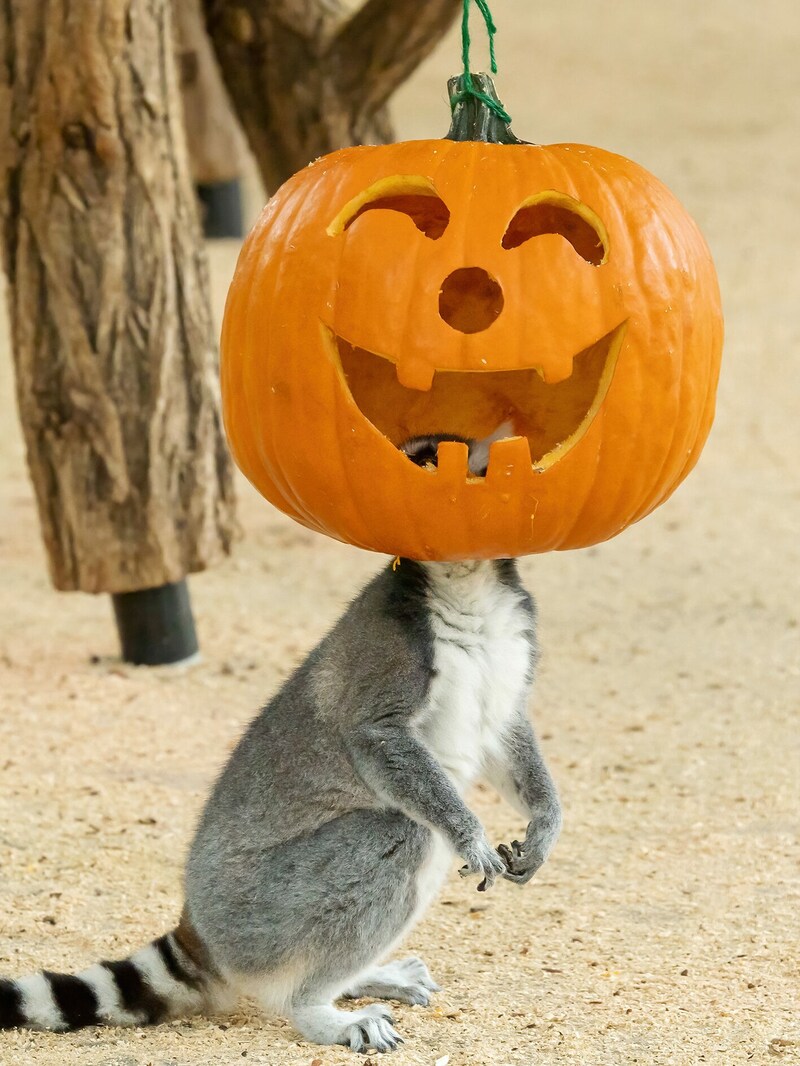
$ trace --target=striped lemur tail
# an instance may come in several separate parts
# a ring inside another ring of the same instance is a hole
[[[129,1026],[150,1024],[199,1012],[208,1001],[213,976],[201,945],[188,922],[183,918],[178,927],[121,961],[102,961],[75,975],[59,974],[46,971],[16,980],[0,979],[0,1029],[19,1027],[63,1031],[69,1031],[92,1025]]]

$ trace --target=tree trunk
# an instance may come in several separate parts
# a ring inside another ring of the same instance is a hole
[[[192,176],[197,184],[207,185],[228,182],[241,176],[247,149],[243,133],[230,103],[205,26],[200,0],[173,0],[177,39],[180,82],[183,100],[186,135]]]
[[[0,215],[4,261],[8,279],[18,403],[53,582],[60,589],[121,593],[175,583],[229,549],[235,528],[230,461],[222,435],[217,396],[216,353],[210,314],[208,275],[187,161],[168,0],[52,0],[48,4],[0,0]]]
[[[347,145],[389,142],[393,136],[385,105],[389,97],[434,46],[461,8],[461,0],[369,0],[352,15],[336,0],[203,0],[208,27],[226,85],[260,170],[265,188],[271,193],[291,175],[317,157]]]

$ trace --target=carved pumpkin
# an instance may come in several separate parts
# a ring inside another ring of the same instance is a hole
[[[541,146],[518,143],[504,124],[472,99],[456,107],[452,138],[353,148],[327,155],[290,179],[272,198],[243,247],[228,298],[222,337],[222,385],[226,428],[237,463],[263,496],[304,525],[363,548],[421,559],[491,558],[586,546],[610,538],[663,502],[694,466],[712,422],[722,336],[718,288],[710,254],[693,220],[660,181],[629,160],[597,148],[568,144]],[[486,477],[468,476],[464,443],[439,445],[438,470],[416,467],[397,446],[418,433],[483,438],[510,420],[514,436],[492,443]],[[477,115],[488,140],[475,140]]]

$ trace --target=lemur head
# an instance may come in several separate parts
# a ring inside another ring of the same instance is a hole
[[[474,477],[485,477],[488,468],[490,448],[493,442],[515,434],[510,421],[506,421],[488,436],[480,440],[447,433],[413,436],[401,443],[399,447],[415,464],[424,468],[433,469],[438,466],[438,446],[444,442],[454,442],[466,444],[468,449],[468,466],[470,474]]]

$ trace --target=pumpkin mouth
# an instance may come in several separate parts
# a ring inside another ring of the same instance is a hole
[[[499,446],[504,464],[513,453],[515,467],[525,458],[536,472],[544,472],[565,456],[587,432],[608,392],[627,326],[627,320],[573,357],[570,376],[548,384],[544,368],[537,366],[511,370],[434,370],[428,388],[409,388],[398,380],[398,364],[390,357],[355,346],[323,325],[325,345],[336,367],[343,386],[363,416],[398,448],[408,438],[439,435],[480,440],[492,437],[489,466]],[[497,428],[509,424],[513,428],[503,440],[496,440]],[[464,448],[464,477],[480,482],[484,478],[468,475]],[[508,438],[516,439],[511,453]],[[446,440],[445,448],[452,453],[452,448]]]

